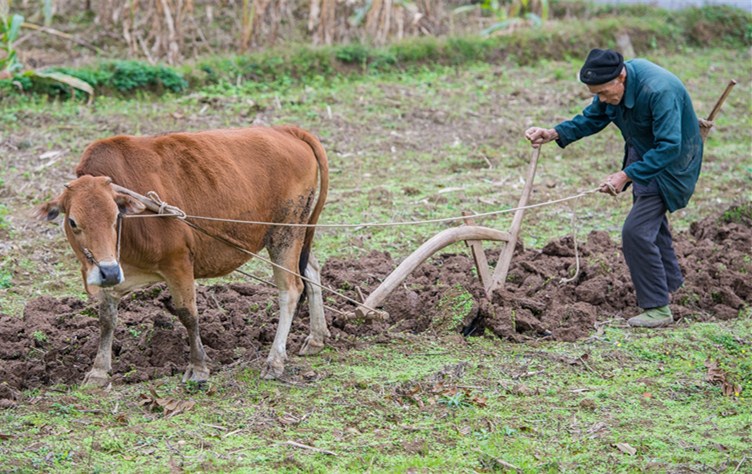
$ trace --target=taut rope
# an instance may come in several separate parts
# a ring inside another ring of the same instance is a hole
[[[453,217],[415,221],[356,224],[306,224],[282,223],[215,218],[189,215],[177,206],[170,205],[161,199],[156,192],[150,191],[144,196],[129,189],[113,184],[117,191],[129,195],[142,203],[155,214],[132,214],[123,216],[131,218],[166,217],[178,218],[194,229],[239,251],[298,277],[306,282],[329,292],[347,301],[372,311],[377,311],[351,298],[328,287],[322,285],[294,271],[290,270],[246,249],[224,237],[210,233],[205,229],[186,219],[192,219],[231,223],[255,225],[268,225],[294,227],[351,228],[417,225],[458,221],[465,219],[469,216]],[[531,209],[568,201],[574,200],[586,195],[598,192],[600,188],[596,188],[567,197],[525,206],[471,215],[475,218],[482,218],[525,209]],[[576,267],[575,275],[569,279],[562,279],[561,283],[565,283],[576,279],[580,268],[576,237],[574,236]],[[264,283],[274,285],[264,280],[254,276],[254,278]],[[235,270],[247,276],[246,272]],[[120,245],[118,236],[118,254]],[[573,210],[573,224],[575,218]]]
[[[151,192],[147,193],[150,199],[158,206],[158,210],[151,209],[157,214],[146,214],[128,215],[129,218],[139,217],[143,218],[154,217],[176,217],[180,219],[191,219],[230,223],[254,225],[270,225],[284,227],[346,228],[383,227],[418,225],[462,221],[469,217],[476,218],[483,218],[523,210],[547,206],[576,199],[599,191],[599,187],[563,198],[539,203],[483,213],[474,214],[467,216],[452,217],[412,221],[399,221],[380,223],[375,222],[355,224],[306,224],[240,220],[191,215],[186,213],[177,207],[168,205],[159,199],[156,193]]]

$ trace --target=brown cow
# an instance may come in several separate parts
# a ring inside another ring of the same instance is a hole
[[[248,260],[248,255],[193,228],[177,218],[160,217],[120,220],[122,214],[136,214],[146,211],[143,202],[113,189],[112,183],[144,195],[153,190],[166,204],[179,207],[189,215],[258,222],[316,224],[328,193],[328,160],[321,143],[307,131],[294,127],[250,128],[142,137],[118,136],[97,141],[86,148],[75,172],[78,178],[68,184],[59,196],[36,209],[39,217],[52,221],[62,211],[65,215],[64,230],[80,264],[86,292],[99,298],[100,340],[96,358],[83,383],[108,386],[111,367],[111,349],[119,299],[131,290],[158,281],[167,281],[178,317],[188,331],[191,360],[182,381],[207,381],[209,372],[199,332],[194,279],[225,276]],[[310,251],[315,228],[193,220],[210,234],[217,235],[253,253],[266,248],[273,262],[319,283],[318,266]],[[305,282],[298,276],[274,266],[274,280],[279,289],[280,318],[275,339],[261,376],[272,379],[283,374],[287,339],[296,306],[305,287],[310,309],[310,333],[299,353],[305,355],[320,352],[328,335],[320,287]]]

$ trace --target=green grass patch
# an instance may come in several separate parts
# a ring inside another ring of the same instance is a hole
[[[400,336],[385,344],[339,353],[328,350],[316,358],[291,358],[291,371],[316,373],[319,381],[288,383],[259,381],[257,368],[229,369],[215,375],[208,391],[191,391],[182,387],[176,377],[159,381],[154,388],[160,397],[196,402],[189,411],[170,417],[141,403],[150,393],[144,386],[119,386],[104,397],[97,391],[76,388],[35,391],[36,402],[0,413],[0,433],[13,435],[0,443],[0,449],[11,472],[42,470],[102,472],[159,472],[164,470],[268,472],[275,471],[338,472],[433,470],[459,472],[503,470],[510,463],[525,472],[612,472],[617,464],[623,472],[690,469],[694,466],[732,472],[748,450],[751,418],[746,390],[738,396],[726,397],[706,379],[705,359],[720,359],[734,377],[749,364],[741,350],[750,350],[750,340],[738,340],[738,334],[751,334],[750,319],[726,324],[693,324],[655,332],[608,328],[601,339],[573,344],[543,343],[533,346],[509,344],[494,338],[471,338],[458,345],[453,337]]]

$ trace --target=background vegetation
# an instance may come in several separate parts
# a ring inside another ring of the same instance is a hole
[[[510,58],[521,65],[544,59],[579,57],[582,51],[597,46],[623,47],[626,53],[659,49],[673,51],[688,47],[718,47],[741,48],[752,46],[752,31],[749,13],[730,7],[689,8],[673,12],[639,5],[625,8],[574,1],[519,0],[471,2],[467,5],[451,1],[338,1],[332,0],[294,1],[253,0],[210,2],[187,0],[116,0],[55,2],[26,0],[17,8],[31,19],[44,15],[46,27],[24,21],[24,15],[0,8],[0,45],[6,54],[0,65],[7,78],[0,82],[0,91],[41,93],[66,97],[77,90],[84,96],[90,92],[74,83],[29,73],[29,69],[61,73],[84,82],[98,94],[130,94],[142,90],[158,93],[178,92],[221,82],[294,80],[303,81],[316,77],[390,70],[406,71],[432,64],[457,65],[475,61],[497,62]],[[88,54],[85,66],[71,68],[63,53],[53,58],[33,54],[40,48],[49,47],[51,41],[59,48],[62,42],[72,57]],[[338,34],[323,33],[320,26],[328,22],[336,26],[327,27]],[[396,17],[411,17],[411,21],[395,21]],[[173,65],[175,69],[157,64],[161,62]],[[93,62],[90,58],[92,50],[97,53]],[[212,31],[210,39],[203,31]]]

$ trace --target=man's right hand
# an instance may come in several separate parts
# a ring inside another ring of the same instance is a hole
[[[534,148],[537,148],[541,145],[557,139],[559,138],[558,134],[555,129],[546,129],[538,127],[532,127],[527,129],[525,133],[525,138],[529,140]]]

